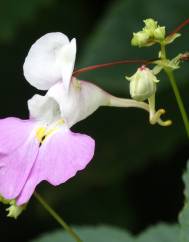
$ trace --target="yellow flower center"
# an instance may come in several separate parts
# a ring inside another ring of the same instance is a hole
[[[48,127],[44,127],[44,126],[38,128],[36,132],[36,135],[35,135],[40,144],[40,145],[44,143],[44,142],[47,138],[48,137],[52,135],[52,134],[60,128],[58,127],[64,124],[64,120],[62,119],[58,120],[55,124],[54,126],[49,129]]]

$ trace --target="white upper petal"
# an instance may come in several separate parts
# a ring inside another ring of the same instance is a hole
[[[60,64],[60,68],[62,72],[62,80],[64,84],[65,89],[68,91],[70,83],[70,82],[74,68],[76,53],[76,40],[74,37],[69,44],[64,46],[64,48],[62,48],[58,54],[59,54],[58,59],[58,63]]]
[[[30,49],[28,54],[25,60],[23,68],[24,72],[24,75],[26,79],[30,84],[38,89],[43,90],[48,90],[52,86],[59,81],[63,80],[64,85],[66,89],[68,89],[74,66],[76,53],[76,40],[69,41],[68,37],[62,33],[58,32],[53,33],[49,33],[43,36],[34,43]]]

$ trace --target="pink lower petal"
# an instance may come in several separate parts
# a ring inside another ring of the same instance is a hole
[[[29,120],[23,120],[16,118],[11,118],[13,117],[10,118],[0,119],[0,153],[5,154],[12,152],[14,150],[25,142],[31,132],[31,131],[35,124],[33,121]]]
[[[20,195],[17,200],[17,204],[20,205],[28,201],[35,189],[36,185],[42,181],[42,180],[46,180],[53,185],[58,185],[65,182],[76,174],[76,172],[85,168],[92,158],[94,154],[95,143],[93,139],[87,135],[76,133],[71,132],[70,130],[66,131],[62,131],[60,130],[54,134],[44,142],[40,148],[39,154],[34,166],[26,183]]]
[[[18,196],[22,189],[29,175],[37,156],[39,149],[39,144],[35,138],[33,136],[33,139],[31,138],[26,139],[25,142],[16,149],[7,155],[3,154],[0,155],[0,195],[4,197],[6,199],[14,199]],[[14,139],[16,143],[16,137],[12,138]],[[11,148],[14,146],[10,146]]]

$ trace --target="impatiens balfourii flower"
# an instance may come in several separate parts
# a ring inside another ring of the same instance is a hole
[[[39,90],[47,90],[46,96],[36,94],[28,101],[28,105],[30,117],[27,121],[16,118],[8,118],[0,120],[0,200],[5,203],[10,203],[9,216],[17,217],[32,195],[36,187],[40,182],[45,180],[55,186],[65,182],[76,174],[76,172],[85,168],[92,158],[94,154],[95,143],[93,139],[86,135],[78,133],[73,133],[70,129],[74,124],[84,119],[94,112],[99,106],[137,107],[149,111],[149,107],[146,103],[133,100],[115,97],[109,94],[93,84],[85,81],[81,81],[72,76],[75,61],[76,51],[76,43],[75,39],[69,41],[67,37],[61,33],[49,33],[37,40],[31,48],[25,60],[24,67],[24,74],[27,81]],[[154,113],[154,123],[157,122],[161,124],[160,113]]]

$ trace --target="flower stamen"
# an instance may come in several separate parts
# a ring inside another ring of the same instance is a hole
[[[58,120],[55,124],[54,124],[52,128],[48,129],[47,127],[41,127],[37,129],[36,133],[36,137],[40,144],[40,146],[43,144],[47,137],[52,135],[53,133],[59,129],[59,126],[63,125],[65,123],[63,119]]]
[[[42,127],[41,127],[37,129],[36,133],[36,137],[40,144],[40,146],[43,142],[46,136],[45,134],[46,130],[46,128]]]

